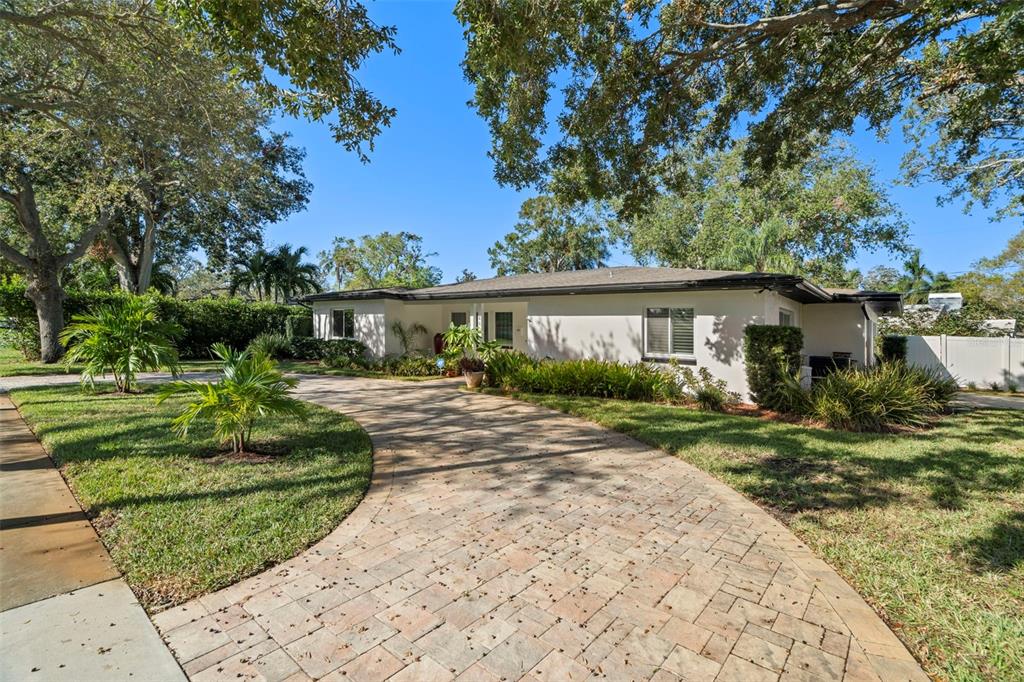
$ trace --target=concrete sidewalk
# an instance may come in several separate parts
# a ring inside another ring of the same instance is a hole
[[[41,680],[136,680],[171,681],[184,680],[184,675],[116,568],[65,482],[8,398],[0,395],[0,681]]]

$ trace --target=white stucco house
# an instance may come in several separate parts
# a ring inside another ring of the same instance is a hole
[[[390,329],[396,319],[406,325],[418,322],[430,332],[418,340],[424,351],[432,348],[432,336],[454,323],[481,328],[484,337],[539,358],[593,358],[623,362],[676,360],[699,367],[704,366],[742,396],[748,396],[742,346],[744,328],[749,324],[795,325],[804,331],[806,357],[845,357],[860,365],[873,364],[877,316],[900,312],[902,304],[898,293],[824,289],[801,277],[790,275],[670,268],[614,267],[599,269],[490,278],[419,289],[394,288],[325,292],[302,299],[313,309],[315,335],[319,338],[353,338],[362,341],[375,356],[401,353],[401,345]]]

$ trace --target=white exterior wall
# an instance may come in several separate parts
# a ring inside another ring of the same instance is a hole
[[[824,303],[802,305],[803,316],[801,325],[804,333],[804,355],[831,356],[833,352],[848,352],[861,365],[869,365],[873,363],[874,355],[874,321],[865,316],[864,308],[858,303]]]
[[[746,291],[697,291],[689,292],[608,294],[534,297],[529,303],[529,333],[528,354],[558,359],[591,358],[621,362],[638,362],[644,358],[644,310],[649,307],[694,308],[694,347],[696,367],[707,367],[713,375],[726,381],[729,388],[746,399],[748,395],[742,345],[744,328],[750,324],[777,323],[779,304],[793,311],[799,325],[800,305],[771,292]]]
[[[325,339],[342,338],[333,333],[331,326],[331,311],[335,309],[353,308],[355,312],[354,317],[355,338],[365,344],[372,355],[381,356],[385,354],[388,334],[386,320],[386,304],[392,302],[381,299],[362,301],[318,301],[313,303],[314,337]]]
[[[402,347],[389,328],[396,319],[407,325],[418,322],[426,327],[429,334],[416,337],[416,350],[431,350],[433,335],[448,328],[452,312],[464,312],[471,327],[479,324],[481,314],[489,314],[490,339],[494,334],[494,312],[513,312],[513,347],[535,357],[565,359],[586,357],[621,362],[638,362],[644,358],[644,312],[647,307],[694,308],[695,367],[707,367],[713,375],[726,381],[730,389],[748,398],[742,343],[744,328],[750,324],[778,324],[780,307],[791,311],[794,325],[804,329],[805,355],[829,355],[836,351],[850,352],[860,364],[873,362],[873,321],[866,318],[860,304],[801,304],[770,291],[741,290],[538,296],[527,299],[474,299],[440,302],[409,302],[387,299],[347,302],[320,301],[313,304],[315,336],[331,339],[330,318],[332,309],[354,308],[356,338],[366,344],[372,356],[400,355]]]

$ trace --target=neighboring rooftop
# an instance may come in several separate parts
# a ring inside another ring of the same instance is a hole
[[[405,300],[425,300],[571,294],[628,292],[639,291],[674,291],[690,289],[772,289],[797,300],[808,303],[850,300],[899,301],[899,295],[886,292],[862,292],[854,290],[826,290],[799,276],[785,274],[657,267],[621,266],[584,270],[527,274],[483,279],[416,289],[388,288],[336,291],[306,296],[304,301],[386,298]]]

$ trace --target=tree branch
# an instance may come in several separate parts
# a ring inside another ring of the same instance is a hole
[[[32,261],[26,256],[7,243],[4,239],[0,238],[0,256],[6,259],[14,265],[27,273],[31,272],[32,266]]]
[[[98,220],[83,233],[68,252],[58,260],[58,267],[62,269],[82,256],[100,233],[109,226],[112,220],[112,216],[108,211],[103,210]]]

